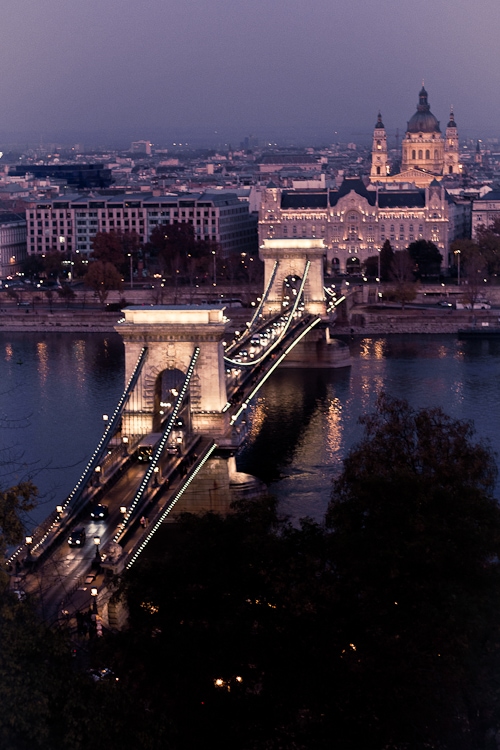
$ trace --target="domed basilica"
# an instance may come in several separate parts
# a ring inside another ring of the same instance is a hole
[[[389,241],[394,251],[404,250],[413,242],[420,240],[430,241],[436,245],[443,257],[443,269],[452,263],[451,241],[468,236],[471,215],[470,202],[455,197],[446,190],[444,178],[460,175],[458,133],[452,111],[443,137],[439,122],[431,112],[426,89],[422,87],[416,112],[408,122],[402,147],[400,172],[389,161],[386,132],[380,113],[374,131],[369,185],[362,177],[344,177],[342,184],[312,189],[284,189],[271,182],[263,192],[259,216],[259,233],[261,242],[268,240],[280,241],[284,247],[293,247],[296,240],[323,239],[328,269],[359,274],[366,259],[377,255],[385,241]]]
[[[446,175],[460,175],[458,136],[457,128],[453,111],[451,111],[444,137],[441,131],[439,122],[430,109],[427,90],[422,86],[416,111],[408,122],[402,146],[401,163],[401,171],[391,175],[391,167],[388,156],[386,131],[380,113],[374,130],[370,178],[372,182],[389,183],[412,183],[418,187],[427,187],[433,179],[441,179]]]

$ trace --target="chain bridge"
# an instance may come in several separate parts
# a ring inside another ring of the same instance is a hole
[[[302,366],[348,366],[350,356],[328,334],[337,301],[325,293],[323,277],[323,244],[321,240],[296,240],[291,244],[267,239],[260,251],[265,263],[265,289],[243,331],[231,331],[230,321],[221,305],[128,307],[116,327],[125,345],[125,387],[113,413],[106,418],[104,432],[73,490],[7,560],[13,589],[38,596],[45,620],[53,622],[89,605],[92,593],[94,610],[108,602],[111,580],[134,565],[161,526],[173,520],[179,509],[200,512],[207,510],[227,512],[234,497],[260,492],[265,488],[254,478],[237,472],[234,456],[247,435],[247,408],[273,371],[292,357],[302,345]],[[108,606],[107,623],[117,625]],[[311,335],[321,329],[322,334],[310,343]]]

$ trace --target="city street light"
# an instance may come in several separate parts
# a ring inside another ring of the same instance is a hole
[[[101,540],[100,536],[96,535],[95,537],[94,535],[94,542],[96,550],[95,555],[95,563],[97,567],[100,565],[101,561],[101,556],[100,552],[99,547]]]
[[[128,256],[130,260],[130,288],[133,289],[133,260],[132,253],[128,253]]]
[[[457,257],[458,270],[457,277],[457,286],[460,286],[460,261],[461,251],[459,250],[455,250],[454,253]]]
[[[100,478],[101,470],[101,466],[96,466],[95,468],[96,484],[100,484]]]
[[[128,455],[128,446],[129,440],[128,436],[124,436],[122,437],[123,451],[123,457],[127,457]]]
[[[31,536],[26,536],[25,538],[25,542],[27,550],[26,562],[32,562],[32,551],[33,537]]]
[[[160,471],[159,466],[155,466],[154,469],[154,486],[157,487],[159,486],[158,478],[159,472]]]
[[[98,614],[97,603],[97,599],[98,591],[96,587],[92,587],[90,592],[92,599],[92,612],[97,615]]]

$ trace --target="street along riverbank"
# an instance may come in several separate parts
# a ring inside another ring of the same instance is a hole
[[[354,305],[349,311],[347,319],[340,318],[331,325],[331,335],[384,335],[401,333],[416,334],[458,334],[459,330],[474,327],[478,328],[499,327],[500,310],[486,310],[468,311],[449,308],[409,308],[403,309],[394,307]],[[113,332],[118,321],[122,316],[121,311],[108,311],[94,306],[84,309],[75,307],[65,308],[53,306],[52,310],[42,307],[35,308],[12,305],[0,306],[0,331],[19,331],[44,332],[53,330],[61,332]],[[244,326],[253,312],[253,308],[228,307],[225,313],[236,327]]]

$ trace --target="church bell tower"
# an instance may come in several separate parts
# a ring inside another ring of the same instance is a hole
[[[449,121],[447,125],[445,137],[445,146],[443,174],[460,174],[459,157],[458,133],[453,110],[451,109]]]
[[[389,168],[387,146],[387,137],[380,111],[376,123],[374,130],[372,150],[372,159],[370,177],[372,181],[376,182],[378,176],[385,177],[389,174]]]

